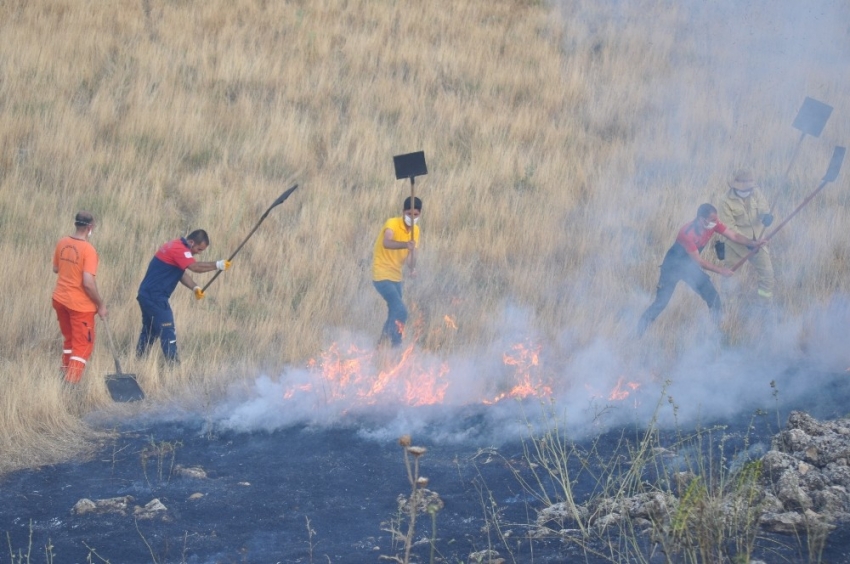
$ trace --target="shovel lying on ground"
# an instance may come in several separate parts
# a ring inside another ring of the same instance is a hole
[[[114,360],[116,370],[116,374],[108,374],[106,378],[106,384],[109,392],[113,400],[119,402],[126,402],[139,401],[145,398],[144,393],[139,386],[135,375],[123,373],[116,353],[111,333],[106,319],[102,319],[108,338],[109,348]]]
[[[769,233],[764,239],[768,241],[822,190],[828,182],[832,182],[836,179],[841,168],[845,155],[846,151],[845,147],[836,146],[827,171],[818,187],[801,202],[796,209]],[[754,255],[759,252],[759,248],[755,248],[742,258],[734,265],[730,269],[735,271]]]

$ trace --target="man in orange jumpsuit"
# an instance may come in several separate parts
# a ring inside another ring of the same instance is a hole
[[[98,257],[95,249],[89,242],[95,223],[91,212],[81,211],[75,215],[75,233],[59,240],[56,246],[53,257],[53,270],[58,276],[52,299],[53,307],[56,312],[63,339],[62,369],[67,383],[78,384],[93,349],[95,338],[95,312],[102,318],[107,318],[107,308],[99,293],[95,279],[98,263]]]

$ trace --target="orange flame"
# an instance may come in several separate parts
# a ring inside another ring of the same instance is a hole
[[[421,316],[411,315],[412,322],[405,328],[412,334],[405,349],[362,349],[353,344],[346,347],[333,343],[317,357],[307,363],[308,381],[294,384],[284,392],[284,399],[292,399],[301,394],[321,395],[327,403],[345,402],[347,408],[350,404],[367,405],[389,402],[415,406],[438,404],[445,401],[450,382],[448,377],[450,370],[448,363],[418,349],[423,332]],[[475,401],[491,405],[508,398],[518,399],[552,397],[555,376],[545,371],[541,357],[542,345],[528,340],[510,346],[503,354],[503,363],[510,373],[496,396]],[[634,396],[641,384],[621,376],[609,392],[596,391],[589,383],[584,386],[593,397],[607,397],[607,401],[622,401]],[[454,317],[444,315],[445,329],[457,329]]]
[[[621,401],[627,399],[631,392],[623,387],[629,387],[633,391],[637,390],[640,386],[640,384],[636,382],[626,382],[624,376],[621,376],[618,380],[615,386],[608,397],[608,401]]]
[[[486,404],[493,404],[506,398],[522,399],[531,396],[544,397],[552,395],[552,388],[543,382],[540,373],[540,355],[541,345],[527,346],[521,342],[511,347],[515,354],[503,353],[503,360],[504,364],[515,368],[515,377],[518,383],[513,386],[509,391],[500,394],[492,399],[482,401]]]
[[[334,343],[317,359],[311,359],[308,363],[308,368],[316,381],[312,384],[297,386],[285,392],[284,397],[290,399],[298,392],[322,391],[327,402],[333,402],[354,399],[367,405],[376,403],[383,399],[402,402],[412,406],[428,405],[443,402],[448,384],[446,377],[448,369],[446,362],[436,366],[414,355],[414,345],[409,345],[396,360],[385,359],[383,354],[378,358],[375,351],[361,349],[352,344],[345,350],[340,350],[339,345]],[[387,355],[394,356],[394,351]],[[384,367],[375,366],[382,363]]]

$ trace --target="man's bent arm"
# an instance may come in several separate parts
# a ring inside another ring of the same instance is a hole
[[[385,249],[398,250],[408,248],[410,247],[410,241],[397,241],[393,239],[394,234],[391,229],[385,229],[382,243]]]
[[[726,276],[731,272],[724,267],[720,267],[702,259],[697,250],[688,250],[688,255],[702,268],[709,271]]]
[[[727,228],[727,231],[722,234],[724,236],[728,238],[734,242],[746,246],[751,247],[755,246],[760,247],[767,243],[763,240],[754,240],[750,239],[745,236],[738,233]]]
[[[204,273],[213,271],[217,269],[216,262],[212,261],[197,262],[197,261],[186,267],[193,272],[198,273]]]
[[[191,290],[193,290],[197,285],[189,274],[189,273],[184,271],[184,273],[179,282]],[[198,262],[193,264],[199,264]]]

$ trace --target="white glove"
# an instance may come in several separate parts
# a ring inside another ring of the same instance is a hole
[[[231,265],[231,262],[227,260],[223,259],[221,260],[216,261],[216,269],[220,271],[224,271],[228,269]]]

